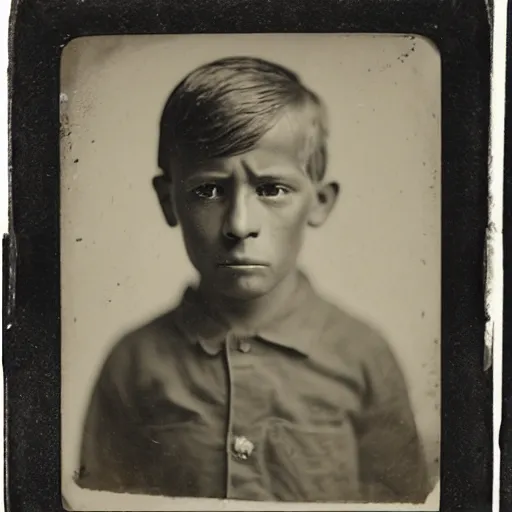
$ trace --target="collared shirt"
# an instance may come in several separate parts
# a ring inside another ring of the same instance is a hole
[[[238,336],[216,317],[195,289],[189,288],[177,308],[125,337],[112,351],[103,368],[92,397],[84,429],[78,485],[91,489],[156,495],[281,501],[398,502],[423,502],[429,493],[425,462],[402,373],[386,341],[371,328],[320,297],[303,275],[299,290],[271,322],[250,335]]]

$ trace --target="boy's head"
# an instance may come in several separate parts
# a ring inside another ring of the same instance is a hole
[[[153,181],[166,218],[171,226],[181,225],[189,258],[199,273],[204,284],[229,297],[244,300],[266,295],[294,271],[306,225],[319,226],[324,222],[334,205],[338,192],[338,184],[324,182],[327,156],[326,144],[327,132],[325,111],[319,98],[302,84],[296,75],[283,67],[260,59],[241,57],[223,59],[202,66],[191,73],[173,90],[165,106],[160,123],[159,165],[164,173]]]

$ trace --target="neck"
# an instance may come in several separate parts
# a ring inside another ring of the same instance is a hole
[[[259,326],[271,320],[276,311],[280,310],[282,305],[286,303],[296,290],[298,285],[299,277],[298,271],[294,271],[287,276],[271,291],[263,296],[247,300],[241,300],[217,295],[208,297],[209,301],[233,329],[243,332],[250,332]]]

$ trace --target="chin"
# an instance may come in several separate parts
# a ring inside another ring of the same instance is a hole
[[[256,299],[266,295],[274,288],[275,284],[265,279],[253,276],[245,276],[229,279],[223,279],[219,286],[222,294],[227,297],[238,300],[245,301]]]

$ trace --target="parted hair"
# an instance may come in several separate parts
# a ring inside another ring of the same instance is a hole
[[[250,57],[230,57],[211,62],[201,66],[190,73],[178,84],[168,97],[161,116],[158,155],[158,165],[166,175],[171,175],[170,163],[173,159],[178,161],[191,158],[205,160],[232,156],[249,151],[255,147],[260,139],[281,119],[286,115],[292,129],[301,137],[299,146],[305,160],[307,172],[313,181],[323,180],[327,163],[327,123],[324,105],[318,96],[304,85],[296,74],[282,66],[262,59]]]

